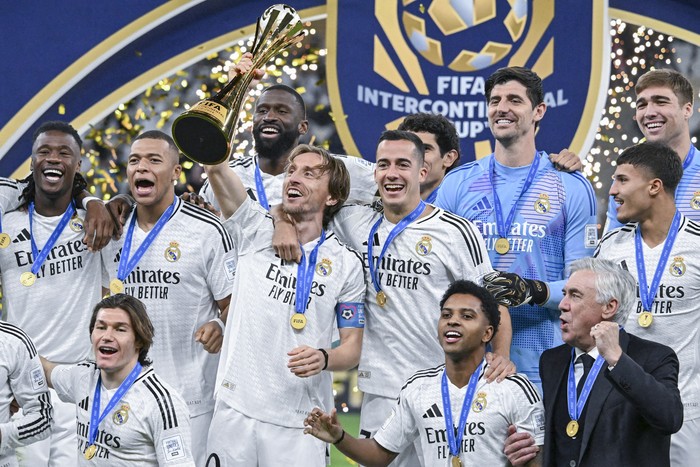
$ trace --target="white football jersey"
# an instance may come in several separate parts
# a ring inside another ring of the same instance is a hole
[[[219,315],[216,301],[230,295],[235,268],[233,246],[230,237],[217,217],[203,209],[178,199],[175,211],[124,283],[124,293],[134,296],[144,303],[155,330],[154,341],[148,353],[159,376],[177,389],[186,401],[192,417],[213,410],[213,392],[219,355],[207,352],[194,336],[200,327]],[[110,243],[104,250],[105,267],[111,279],[116,278],[125,234],[119,241]],[[130,255],[130,259],[148,234],[140,229],[137,222],[134,229]],[[129,226],[131,215],[125,225]]]
[[[459,456],[463,466],[503,466],[510,465],[503,451],[509,425],[515,425],[518,432],[529,433],[534,439],[536,445],[544,445],[545,411],[539,394],[524,374],[509,375],[502,383],[487,383],[482,373],[479,379],[465,425],[462,441],[458,446]],[[374,437],[378,444],[393,452],[400,452],[419,438],[422,451],[423,467],[447,467],[452,465],[441,388],[444,365],[440,367],[419,371],[410,378],[401,391],[395,408]],[[461,388],[455,386],[448,380],[448,385],[453,426],[457,430],[468,384]]]
[[[392,241],[378,269],[381,286],[387,297],[385,307],[379,306],[369,272],[367,243],[370,229],[382,214],[367,206],[344,206],[332,220],[332,228],[342,240],[362,253],[366,274],[367,293],[365,302],[366,324],[358,376],[361,391],[386,397],[394,397],[408,377],[421,368],[431,368],[445,359],[437,338],[437,325],[440,312],[439,302],[449,285],[456,280],[469,280],[481,285],[483,276],[493,270],[481,234],[471,222],[438,208],[426,216],[413,222]],[[389,234],[395,225],[384,219],[373,239],[373,255],[378,257]]]
[[[24,446],[48,437],[51,432],[52,407],[48,387],[37,351],[29,337],[19,327],[0,321],[0,434],[2,442],[0,444],[0,466],[16,466],[15,447]],[[22,415],[19,419],[11,420],[10,406],[14,398],[22,408]]]
[[[10,236],[11,242],[8,247],[0,250],[0,270],[2,274],[3,300],[3,318],[23,329],[35,342],[40,354],[51,361],[69,363],[81,361],[89,356],[90,342],[87,336],[93,307],[102,299],[101,288],[107,284],[102,267],[100,253],[91,253],[81,241],[84,235],[82,221],[85,217],[85,210],[77,209],[76,215],[63,230],[37,275],[35,283],[28,287],[21,284],[20,278],[23,273],[30,271],[34,260],[32,253],[28,212],[18,210],[3,214],[2,230]],[[58,224],[62,216],[46,217],[34,211],[33,232],[37,248],[41,250]]]
[[[661,343],[670,347],[676,352],[680,363],[678,384],[684,407],[684,420],[692,420],[700,417],[700,311],[697,306],[700,300],[700,225],[682,215],[680,228],[663,273],[660,284],[650,311],[653,317],[652,324],[646,328],[639,325],[638,320],[643,310],[638,290],[638,301],[625,326],[625,330],[639,337]],[[603,238],[595,254],[596,257],[608,259],[620,264],[636,278],[638,272],[635,251],[635,234],[638,224],[631,223],[607,233]],[[665,243],[649,248],[642,240],[647,285],[650,285]]]
[[[347,202],[362,203],[370,203],[374,200],[377,189],[374,179],[374,163],[358,157],[343,155],[332,155],[343,161],[349,173],[351,183],[349,196]],[[260,201],[255,180],[255,170],[256,158],[247,156],[233,159],[229,162],[229,166],[238,176],[248,191],[249,196],[256,201]],[[285,174],[272,175],[261,171],[261,175],[268,204],[273,206],[282,203],[282,190]],[[200,190],[201,196],[218,210],[221,210],[207,179]]]
[[[259,204],[248,198],[224,224],[237,245],[238,257],[229,317],[217,380],[217,398],[223,398],[229,406],[249,417],[282,426],[301,428],[306,415],[316,406],[328,411],[333,407],[331,372],[325,371],[308,378],[298,378],[287,367],[289,351],[301,345],[307,345],[313,348],[330,348],[336,319],[336,305],[340,303],[363,303],[365,290],[362,263],[358,253],[341,244],[336,235],[329,231],[319,250],[306,312],[307,324],[302,330],[294,330],[289,323],[295,311],[297,263],[283,262],[272,249],[273,221]],[[317,244],[317,239],[303,246],[306,256]]]
[[[189,414],[184,401],[179,394],[149,367],[145,367],[140,375],[112,411],[100,423],[95,443],[97,447],[96,455],[90,460],[85,460],[84,453],[89,441],[90,421],[95,387],[100,373],[94,362],[87,361],[76,365],[59,365],[51,371],[51,381],[61,401],[76,404],[76,413],[79,465],[127,466],[140,465],[182,465],[195,466],[191,451]],[[100,415],[118,388],[107,390],[103,385],[100,395]]]

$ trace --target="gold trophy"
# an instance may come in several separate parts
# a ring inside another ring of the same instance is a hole
[[[172,135],[176,144],[183,154],[193,161],[208,165],[218,164],[228,158],[241,107],[245,98],[255,70],[261,67],[281,51],[304,38],[303,24],[297,12],[290,6],[283,4],[277,4],[267,8],[257,22],[253,45],[251,51],[253,58],[252,70],[242,75],[237,75],[231,80],[213,97],[200,101],[176,118],[172,125]]]

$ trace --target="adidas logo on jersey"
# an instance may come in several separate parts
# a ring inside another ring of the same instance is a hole
[[[25,241],[29,241],[31,238],[31,236],[28,230],[29,229],[23,228],[20,232],[12,241],[12,243],[19,243]]]
[[[86,411],[90,410],[89,409],[89,396],[84,399],[78,404],[80,408]]]
[[[437,404],[433,404],[422,416],[422,418],[442,418],[443,416]]]
[[[484,211],[493,209],[493,206],[488,198],[489,197],[484,196],[470,209],[473,211]]]

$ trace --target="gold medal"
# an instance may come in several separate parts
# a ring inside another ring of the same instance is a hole
[[[118,294],[123,293],[124,289],[124,283],[120,280],[117,278],[111,280],[109,285],[110,291],[113,294]]]
[[[579,425],[577,421],[573,420],[572,420],[567,424],[566,428],[566,432],[569,437],[574,438],[576,435],[579,429]]]
[[[0,248],[4,249],[5,248],[9,246],[11,242],[10,236],[6,233],[0,233]]]
[[[20,281],[23,286],[28,287],[32,286],[35,282],[36,280],[36,276],[34,273],[30,272],[23,272],[20,277]]]
[[[95,457],[97,451],[97,447],[95,444],[91,444],[93,445],[88,446],[84,453],[84,457],[86,460],[90,460]]]
[[[377,303],[382,307],[384,307],[387,301],[387,297],[385,293],[384,292],[380,290],[381,291],[377,292],[376,297]]]
[[[638,318],[638,323],[641,327],[646,328],[650,326],[652,324],[653,320],[653,316],[650,312],[644,311],[646,312],[642,312]]]
[[[292,317],[290,321],[292,327],[296,330],[302,330],[306,325],[307,321],[305,315],[300,313],[295,313]]]
[[[507,253],[510,249],[510,245],[508,239],[503,237],[498,239],[495,243],[495,249],[497,253],[502,255]]]
[[[462,467],[462,464],[460,458],[457,456],[453,456],[451,460],[451,463],[452,467]]]

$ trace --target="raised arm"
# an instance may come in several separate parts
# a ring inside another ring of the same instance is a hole
[[[222,217],[227,220],[243,203],[247,197],[247,193],[245,188],[239,177],[229,168],[227,163],[225,162],[215,165],[205,165],[204,167],[207,174],[209,182],[220,205]]]

